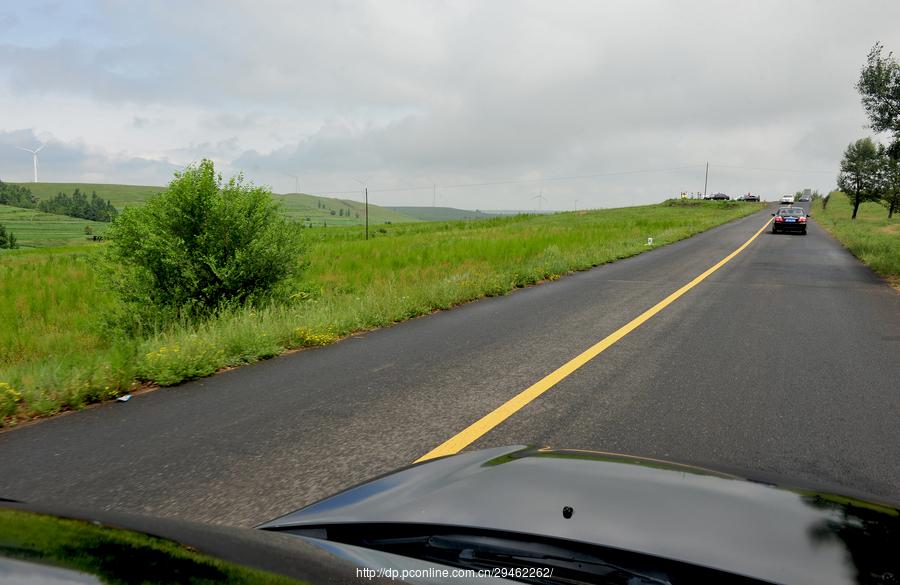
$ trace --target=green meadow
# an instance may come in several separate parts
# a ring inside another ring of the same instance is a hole
[[[828,206],[823,210],[821,201],[817,201],[813,209],[813,219],[833,235],[855,256],[889,281],[895,287],[900,288],[900,214],[895,213],[893,218],[887,219],[887,207],[875,202],[868,202],[861,205],[856,219],[851,219],[852,205],[844,194],[838,191],[830,193]]]
[[[87,243],[87,237],[85,227],[90,226],[93,234],[101,235],[107,224],[99,222],[66,216],[46,213],[33,209],[29,209],[0,205],[0,223],[16,236],[19,246],[23,248],[61,246]]]
[[[486,296],[502,295],[519,288],[647,251],[647,237],[653,237],[656,248],[762,209],[760,205],[693,201],[688,205],[674,204],[541,215],[508,216],[474,221],[386,224],[371,230],[371,239],[364,241],[362,226],[305,229],[307,270],[292,284],[291,302],[221,313],[201,323],[179,323],[135,337],[123,337],[104,325],[104,317],[117,308],[116,299],[101,287],[92,268],[103,245],[9,251],[0,252],[0,321],[13,326],[0,328],[0,415],[6,424],[106,400],[146,384],[169,385],[277,355],[289,349],[327,344],[354,332],[380,327]]]

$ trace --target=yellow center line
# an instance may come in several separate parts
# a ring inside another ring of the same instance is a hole
[[[509,400],[443,443],[416,460],[416,463],[439,457],[457,453],[491,430],[558,383],[661,311],[716,271],[746,248],[764,231],[772,220],[768,220],[752,237],[735,250],[692,280],[634,319]]]

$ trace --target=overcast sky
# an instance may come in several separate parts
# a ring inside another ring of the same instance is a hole
[[[802,188],[832,189],[843,148],[869,132],[854,83],[875,40],[900,53],[900,2],[893,0],[859,2],[560,2],[296,1],[3,2],[0,6],[0,180],[32,180],[31,155],[13,147],[47,145],[40,155],[39,179],[165,185],[180,166],[207,156],[226,174],[239,172],[280,192],[294,191],[297,174],[301,192],[359,194],[357,178],[369,184],[372,203],[430,206],[436,191],[438,205],[485,209],[527,209],[538,205],[534,197],[543,189],[546,208],[605,207],[657,201],[682,191],[703,191],[704,163],[710,162],[709,192],[756,192],[770,198]]]

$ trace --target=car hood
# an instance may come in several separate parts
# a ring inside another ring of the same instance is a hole
[[[897,507],[808,489],[787,489],[697,467],[674,464],[651,459],[587,451],[538,449],[518,446],[470,452],[415,465],[358,486],[258,527],[269,530],[307,529],[359,523],[432,524],[531,534],[577,541],[649,554],[765,580],[790,583],[893,583],[893,575],[900,575],[900,561],[895,553],[900,542],[900,525]],[[571,518],[564,517],[563,507],[572,507]]]

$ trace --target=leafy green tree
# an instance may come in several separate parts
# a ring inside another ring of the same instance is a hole
[[[178,316],[202,316],[228,306],[241,305],[270,298],[280,285],[301,269],[302,233],[284,217],[268,189],[254,186],[239,175],[226,181],[215,172],[212,160],[205,160],[176,174],[166,191],[152,198],[142,207],[126,208],[103,235],[109,240],[102,271],[111,286],[140,317],[157,321]]]
[[[883,183],[881,190],[881,203],[888,208],[888,218],[891,219],[895,211],[900,211],[900,158],[891,156],[890,149],[882,147],[878,150],[881,157],[881,175]]]
[[[850,143],[844,153],[837,181],[838,186],[850,199],[853,206],[852,220],[856,218],[859,206],[866,201],[876,201],[880,199],[882,184],[882,157],[877,146],[869,137]]]
[[[44,212],[104,222],[112,221],[119,214],[111,202],[103,199],[93,191],[90,200],[77,187],[71,196],[61,191],[51,199],[39,202],[38,208]]]
[[[27,187],[6,183],[0,181],[0,204],[8,205],[17,207],[28,208],[34,208],[38,202]]]
[[[13,233],[7,231],[4,225],[0,224],[0,249],[14,249],[18,248],[17,239]]]
[[[862,103],[870,122],[872,129],[876,132],[891,132],[894,140],[891,149],[894,155],[900,154],[900,67],[892,52],[884,56],[882,43],[877,42],[869,52],[866,65],[863,67],[856,87],[861,95]]]

